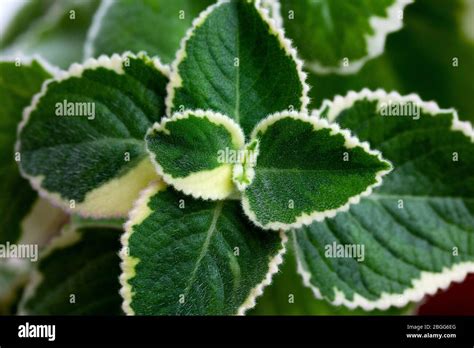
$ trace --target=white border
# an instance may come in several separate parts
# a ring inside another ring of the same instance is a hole
[[[35,54],[30,56],[28,55],[19,54],[17,55],[12,55],[0,56],[0,62],[5,63],[16,63],[19,58],[19,60],[21,65],[17,67],[20,68],[25,65],[31,67],[33,62],[34,61],[38,62],[41,67],[53,77],[60,75],[63,71],[50,63],[44,58],[39,54]]]
[[[160,123],[155,123],[148,131],[146,137],[150,136],[154,132],[161,132],[169,135],[169,131],[166,127],[167,123],[189,118],[191,115],[200,118],[205,118],[214,124],[223,126],[230,132],[234,145],[237,149],[241,149],[245,144],[245,137],[243,132],[239,125],[232,119],[218,112],[198,110],[187,110],[183,113],[175,113],[169,118],[163,118]],[[176,178],[165,172],[164,168],[160,165],[155,153],[149,149],[147,141],[146,144],[146,149],[149,154],[158,174],[167,184],[171,185],[176,189],[195,198],[201,198],[207,200],[217,200],[226,198],[228,194],[223,194],[219,191],[217,186],[213,187],[217,189],[212,192],[206,189],[201,189],[198,187],[193,187],[185,182],[186,178],[196,174],[203,173],[203,171],[192,173],[186,177]],[[233,185],[231,173],[228,181]],[[220,167],[212,169],[215,170]]]
[[[155,182],[143,190],[130,213],[128,221],[124,225],[125,232],[121,238],[122,247],[119,254],[121,259],[121,266],[122,272],[119,279],[121,285],[120,294],[123,298],[122,309],[128,315],[136,315],[131,306],[134,293],[132,288],[128,281],[135,276],[135,267],[141,260],[130,256],[128,252],[129,248],[129,240],[133,232],[133,226],[141,223],[150,215],[151,211],[148,206],[150,198],[156,194],[166,189],[166,185],[162,182]],[[283,263],[283,257],[287,250],[286,245],[288,238],[284,231],[280,231],[281,247],[279,251],[269,260],[267,273],[262,281],[249,291],[249,295],[237,310],[236,315],[245,315],[246,311],[252,308],[256,305],[256,299],[263,294],[264,288],[272,283],[273,275],[277,273],[281,264]]]
[[[138,59],[142,59],[146,62],[151,62],[157,70],[167,77],[169,77],[169,67],[165,65],[156,57],[148,57],[145,52],[140,52],[136,55],[130,52],[126,52],[121,55],[115,54],[110,57],[103,55],[96,59],[92,58],[88,59],[82,64],[73,63],[67,71],[61,71],[54,75],[53,78],[44,81],[40,92],[33,96],[31,104],[23,110],[23,117],[17,128],[17,141],[15,145],[15,152],[21,152],[21,143],[20,138],[22,130],[28,122],[31,114],[36,108],[42,97],[46,95],[50,83],[63,81],[73,77],[80,77],[87,70],[94,70],[98,68],[103,68],[114,71],[118,74],[124,74],[123,65],[127,58]],[[67,212],[79,214],[85,217],[105,217],[103,216],[96,216],[93,212],[81,211],[80,204],[77,204],[75,209],[71,209],[68,203],[61,198],[59,193],[49,192],[41,187],[42,176],[34,177],[26,174],[19,165],[21,175],[30,182],[31,186],[38,192],[41,197],[46,199],[53,205],[62,209]]]
[[[402,307],[411,302],[418,302],[427,294],[433,295],[440,289],[446,289],[453,282],[462,282],[469,273],[474,272],[474,262],[461,262],[449,268],[445,267],[441,273],[427,272],[421,272],[420,277],[412,281],[412,288],[408,288],[402,294],[395,294],[383,293],[377,301],[370,300],[358,294],[354,294],[353,300],[349,300],[340,290],[334,287],[335,299],[329,302],[334,305],[343,305],[352,309],[359,307],[365,310],[379,309],[384,310],[391,306]],[[453,116],[451,130],[461,132],[474,144],[474,130],[472,124],[466,121],[460,121],[456,110],[452,108],[448,109],[442,109],[434,102],[424,102],[416,93],[403,96],[396,92],[387,92],[381,89],[374,91],[365,88],[359,92],[350,91],[344,96],[336,96],[333,101],[325,100],[319,110],[314,110],[312,115],[317,116],[328,108],[328,121],[333,122],[337,121],[337,116],[344,110],[352,107],[355,102],[361,100],[377,101],[381,103],[388,102],[411,102],[416,104],[426,113],[433,117],[439,114],[451,113]],[[311,284],[311,273],[305,270],[298,252],[298,246],[293,235],[298,271],[302,277],[304,284],[311,289],[317,298],[327,300],[322,295],[319,289]]]
[[[294,228],[299,228],[305,225],[308,225],[315,221],[321,221],[327,218],[334,217],[338,212],[347,211],[352,204],[358,204],[361,198],[370,195],[374,189],[382,184],[382,177],[389,173],[393,168],[390,162],[382,158],[381,152],[376,150],[372,150],[367,142],[360,142],[357,137],[353,136],[349,130],[342,129],[335,123],[330,124],[327,120],[305,114],[301,114],[296,112],[284,112],[271,115],[262,121],[257,125],[252,133],[251,139],[255,139],[258,132],[266,132],[267,128],[282,119],[289,118],[306,122],[313,125],[315,131],[322,129],[329,129],[331,135],[342,135],[345,141],[344,146],[348,149],[359,147],[369,154],[377,157],[381,162],[385,162],[389,164],[390,168],[386,170],[381,170],[375,173],[375,183],[367,187],[366,190],[357,195],[350,197],[345,204],[336,209],[332,209],[320,212],[316,211],[309,214],[304,213],[296,218],[296,221],[290,224],[286,224],[279,222],[272,222],[262,225],[251,208],[247,195],[244,193],[242,196],[242,205],[245,213],[254,224],[263,229],[282,230],[288,230]]]
[[[281,4],[279,0],[255,0],[256,2],[256,6],[269,11],[269,17],[270,17],[274,20],[277,27],[284,31],[283,24],[283,19],[281,15]]]
[[[399,18],[399,11],[403,11],[406,6],[412,3],[415,0],[396,0],[393,4],[386,9],[386,17],[373,16],[369,18],[369,24],[374,33],[371,35],[365,35],[367,51],[367,55],[357,60],[349,60],[349,66],[344,67],[341,62],[339,66],[325,66],[316,60],[307,62],[306,64],[307,68],[316,73],[325,75],[334,73],[344,75],[355,74],[363,67],[366,62],[382,54],[383,53],[387,35],[393,32],[400,30],[403,26],[403,18]]]
[[[186,50],[186,43],[194,35],[194,30],[202,25],[210,14],[218,7],[229,2],[231,0],[219,0],[218,2],[210,6],[194,19],[192,25],[187,31],[185,36],[181,41],[179,50],[177,51],[175,59],[171,66],[171,71],[170,80],[167,87],[167,96],[165,102],[167,115],[170,115],[174,106],[173,100],[175,95],[175,90],[182,86],[182,79],[179,73],[179,64],[187,57]],[[294,60],[299,78],[302,85],[301,108],[301,112],[307,112],[307,107],[310,102],[308,95],[310,88],[306,81],[307,75],[303,70],[303,61],[297,57],[296,49],[292,47],[291,41],[285,38],[283,30],[279,27],[276,21],[270,17],[268,9],[260,7],[260,0],[255,1],[255,8],[269,26],[270,30],[269,34],[276,36],[279,41],[280,45],[288,55]]]
[[[124,232],[121,237],[121,241],[122,247],[119,253],[121,259],[121,263],[120,265],[122,272],[119,278],[121,286],[119,292],[123,299],[122,308],[126,315],[136,315],[131,307],[131,303],[134,294],[131,285],[127,282],[135,276],[135,268],[139,261],[139,259],[134,258],[129,255],[129,240],[133,232],[133,226],[141,223],[152,213],[148,206],[149,201],[152,196],[166,189],[166,185],[162,182],[153,182],[141,192],[139,198],[135,201],[133,209],[130,211],[128,220],[124,225]]]
[[[101,0],[101,4],[94,15],[92,22],[87,33],[86,40],[84,46],[84,52],[83,54],[84,60],[93,57],[94,53],[94,48],[93,44],[98,35],[100,31],[103,19],[109,9],[114,2],[114,0]]]
[[[402,96],[397,91],[387,92],[381,88],[374,91],[365,88],[358,92],[350,91],[344,96],[336,95],[333,100],[324,100],[320,109],[313,110],[312,116],[317,117],[324,111],[328,110],[327,117],[329,123],[336,122],[337,117],[342,111],[351,107],[357,101],[363,100],[374,101],[378,101],[379,105],[383,103],[405,103],[410,102],[420,107],[423,112],[434,117],[438,114],[452,113],[453,118],[451,130],[461,132],[474,143],[474,129],[470,122],[460,120],[456,109],[452,108],[440,108],[436,102],[432,101],[423,101],[420,96],[414,93]]]

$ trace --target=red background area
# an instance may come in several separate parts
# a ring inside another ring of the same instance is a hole
[[[448,289],[439,291],[433,296],[428,296],[425,300],[419,307],[416,314],[423,315],[474,315],[474,273],[467,276],[464,282],[460,283],[452,283]]]

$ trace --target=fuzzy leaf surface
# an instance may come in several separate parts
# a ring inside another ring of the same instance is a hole
[[[55,203],[68,210],[87,216],[108,217],[126,215],[141,189],[157,177],[146,152],[144,138],[149,127],[164,115],[164,103],[165,87],[168,81],[166,73],[157,62],[141,54],[137,55],[126,54],[122,56],[102,57],[98,60],[89,60],[82,66],[73,65],[65,77],[52,80],[33,102],[21,131],[18,148],[22,156],[21,167],[23,174],[29,178],[33,186]]]

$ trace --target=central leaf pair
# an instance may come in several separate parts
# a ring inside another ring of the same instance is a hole
[[[241,190],[243,207],[246,214],[256,225],[266,229],[289,229],[334,215],[338,210],[347,208],[350,203],[356,203],[361,196],[369,194],[374,186],[380,184],[382,176],[390,170],[390,164],[381,158],[380,153],[371,150],[347,132],[318,118],[287,111],[269,116],[255,127],[246,146],[244,133],[236,122],[227,116],[210,111],[192,110],[177,114],[154,125],[146,137],[147,147],[158,171],[165,181],[179,190],[196,198],[219,200],[237,196]]]

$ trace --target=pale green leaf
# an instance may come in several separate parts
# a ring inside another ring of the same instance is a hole
[[[165,187],[164,183],[157,183],[149,187],[141,196],[130,216],[122,242],[123,248],[121,252],[122,261],[121,292],[124,299],[123,308],[127,314],[148,315],[220,315],[241,314],[255,305],[255,298],[261,295],[265,286],[270,284],[272,275],[277,271],[284,252],[285,235],[259,230],[249,222],[242,213],[238,201],[204,201],[185,196]]]
[[[315,220],[320,221],[328,217],[333,217],[337,212],[347,210],[350,204],[357,204],[361,197],[369,195],[374,187],[380,185],[383,176],[391,170],[390,164],[383,160],[379,152],[370,150],[368,143],[362,143],[347,131],[341,129],[336,125],[329,125],[327,121],[297,113],[280,113],[268,117],[257,126],[252,135],[252,139],[259,139],[259,154],[256,161],[254,179],[244,192],[242,197],[244,210],[253,222],[264,229],[284,230],[309,224]]]
[[[165,118],[160,124],[156,124],[149,132],[146,138],[148,150],[152,157],[158,172],[168,184],[172,185],[177,189],[196,198],[213,199],[224,199],[235,191],[232,179],[232,170],[233,164],[226,160],[226,154],[234,154],[244,146],[245,138],[241,129],[233,120],[223,115],[207,111],[198,110],[175,114],[170,118]]]
[[[374,193],[349,210],[321,223],[315,223],[294,232],[293,237],[299,262],[299,268],[306,284],[310,286],[318,297],[322,297],[335,304],[343,304],[351,308],[359,306],[365,309],[399,307],[410,301],[420,301],[425,294],[434,294],[438,289],[447,287],[453,281],[462,281],[468,272],[474,272],[474,132],[471,124],[459,121],[454,109],[440,109],[434,102],[426,103],[415,95],[403,97],[395,93],[363,91],[359,93],[350,92],[346,97],[338,97],[331,103],[325,103],[322,112],[330,119],[351,130],[362,140],[368,141],[393,163],[394,169]]]
[[[1,48],[2,55],[13,56],[39,54],[55,65],[65,68],[71,64],[83,60],[83,47],[92,18],[99,4],[100,0],[34,0],[25,2],[24,6],[6,29],[4,37],[2,32]]]
[[[174,58],[180,42],[186,31],[191,25],[193,19],[203,10],[215,1],[212,0],[104,0],[101,5],[90,28],[85,48],[86,57],[98,56],[102,54],[112,54],[130,50],[134,52],[145,51],[150,55],[158,55],[166,63],[170,63]]]

